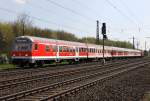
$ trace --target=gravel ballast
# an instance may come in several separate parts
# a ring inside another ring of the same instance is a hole
[[[147,66],[139,68],[135,70],[131,71],[127,73],[122,74],[112,78],[111,79],[100,82],[96,85],[85,90],[83,90],[73,95],[70,95],[60,100],[69,101],[145,101],[144,95],[148,92],[150,92],[150,65],[147,65]]]

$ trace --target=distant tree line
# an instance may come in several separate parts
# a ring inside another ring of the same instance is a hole
[[[34,26],[32,21],[31,21],[27,15],[23,14],[21,15],[20,15],[16,21],[12,22],[0,22],[0,53],[9,53],[10,49],[11,51],[11,47],[13,40],[16,38],[14,37],[25,35],[35,36],[42,37],[57,39],[61,40],[74,41],[79,42],[90,43],[95,44],[96,39],[92,37],[83,38],[79,38],[73,34],[68,32],[58,30],[44,29],[39,28]],[[127,48],[131,48],[133,47],[131,43],[123,41],[118,41],[106,40],[105,43],[105,45],[112,46]],[[101,39],[99,44],[102,44],[102,40]]]
[[[132,49],[133,47],[133,46],[130,42],[122,41],[115,41],[111,40],[107,39],[109,40],[105,40],[105,45],[110,46],[119,47],[124,48],[128,48]],[[97,39],[93,37],[89,37],[87,38],[85,37],[81,39],[81,42],[85,42],[95,44],[96,40]],[[99,42],[100,46],[101,45],[103,44],[103,40],[100,39]]]

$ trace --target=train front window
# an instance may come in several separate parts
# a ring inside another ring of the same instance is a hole
[[[16,40],[13,45],[13,50],[16,51],[30,51],[31,49],[31,45],[32,47],[31,43],[24,40],[18,40],[20,41]]]
[[[35,44],[34,46],[34,50],[38,50],[38,44]]]

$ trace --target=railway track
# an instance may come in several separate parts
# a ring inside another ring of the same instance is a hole
[[[28,75],[30,75],[34,72],[38,73],[39,72],[43,71],[44,72],[48,70],[55,71],[56,70],[60,70],[64,69],[68,67],[69,68],[74,68],[79,66],[83,66],[92,65],[96,63],[97,62],[94,62],[90,63],[84,63],[78,64],[64,65],[53,65],[53,67],[48,65],[46,67],[38,68],[21,68],[21,67],[18,69],[4,70],[0,70],[0,77],[1,79],[0,80],[7,79],[9,78],[7,77],[14,76],[14,77],[20,75],[25,75],[23,76]]]
[[[59,73],[59,74],[64,72],[67,71],[67,72],[70,71],[78,70],[90,68],[96,66],[97,67],[98,66],[99,67],[103,65],[99,64],[94,64],[92,65],[91,63],[90,65],[86,66],[88,65],[86,65],[77,66],[81,68],[71,68],[59,69],[55,71],[53,71],[50,69],[46,69],[46,71],[44,70],[45,71],[39,70],[38,71],[40,72],[35,71],[37,70],[33,71],[29,71],[32,72],[30,74],[32,75],[28,75],[24,76],[24,74],[20,75],[16,76],[18,77],[12,77],[11,74],[8,78],[8,76],[4,77],[8,79],[1,79],[0,82],[0,86],[3,85],[5,85],[12,82],[23,81],[31,78],[35,78],[43,76],[47,76],[54,75]],[[117,64],[117,63],[128,62],[129,60],[125,61],[114,62]],[[105,66],[109,65],[112,65],[112,63],[109,63]]]
[[[20,98],[22,96],[28,95],[29,93],[29,95],[34,93],[37,92],[45,91],[47,89],[51,89],[52,91],[52,88],[54,93],[55,91],[55,93],[50,96],[54,96],[56,92],[59,92],[59,93],[63,91],[65,91],[61,89],[61,91],[56,90],[59,89],[60,85],[62,89],[62,85],[63,86],[69,85],[74,83],[77,84],[81,84],[79,83],[80,81],[83,82],[83,81],[87,83],[97,79],[93,79],[93,78],[108,74],[114,71],[115,72],[117,71],[115,70],[126,69],[128,67],[134,67],[136,64],[139,68],[139,66],[143,66],[145,64],[149,64],[146,62],[142,62],[127,64],[126,62],[126,66],[124,63],[124,66],[120,66],[118,65],[120,67],[114,68],[104,69],[103,71],[101,68],[101,71],[97,71],[96,69],[94,70],[98,72],[90,72],[85,75],[86,74],[82,75],[79,76],[75,77],[74,78],[76,79],[64,80],[60,81],[47,86],[45,86],[41,87],[26,91],[24,91],[10,95],[6,96],[0,98],[0,100],[13,100],[13,98]],[[59,75],[58,77],[62,76],[63,75]],[[87,71],[86,69],[85,71],[81,71],[83,72]],[[73,85],[69,87],[74,87]],[[117,66],[117,65],[114,65],[114,67]],[[69,75],[73,75],[71,74],[73,73],[69,74]],[[30,99],[31,101],[31,97],[29,97]],[[141,65],[138,64],[141,63]],[[46,95],[45,92],[44,94]],[[28,99],[27,97],[26,100]],[[90,69],[88,70],[90,71]],[[88,80],[89,82],[87,82]],[[66,89],[64,90],[66,91]],[[43,100],[43,97],[42,98]],[[35,98],[34,99],[35,101]]]
[[[57,70],[58,72],[58,70],[61,71],[65,69],[72,69],[83,66],[94,65],[95,63],[98,64],[96,63],[102,64],[99,62],[94,62],[90,63],[83,63],[79,64],[67,65],[63,65],[59,66],[55,65],[52,67],[37,68],[25,69],[20,69],[6,70],[0,70],[0,81],[6,80],[8,79],[12,79],[12,76],[14,78],[18,76],[19,74],[19,78],[21,76],[23,77],[28,76],[33,74],[33,72],[36,72],[36,74],[39,73],[41,73],[41,71],[45,73],[45,72],[49,71],[53,71],[52,72]],[[118,61],[113,61],[107,63],[121,62],[126,60],[116,60]],[[134,59],[130,59],[128,61],[132,60]],[[137,60],[139,59],[138,57]],[[10,76],[11,78],[9,78]]]
[[[53,67],[36,68],[26,69],[21,69],[11,70],[5,71],[7,70],[1,71],[0,72],[0,82],[3,81],[8,80],[13,78],[22,77],[26,77],[31,76],[35,74],[34,72],[36,72],[36,75],[45,74],[46,72],[51,73],[58,71],[61,71],[65,69],[78,69],[76,68],[84,66],[88,66],[96,64],[102,65],[101,64],[100,62],[93,62],[91,63],[84,63],[78,64],[68,65],[64,65],[58,66],[60,65],[56,66],[56,65]],[[111,63],[112,63],[112,62],[108,62],[108,64]],[[120,62],[124,60],[119,60]],[[118,61],[113,61],[113,62],[117,62]]]
[[[95,73],[95,72],[104,70],[113,68],[113,64],[109,64],[105,66],[98,65],[100,66],[95,66],[95,65],[77,69],[75,70],[70,70],[59,72],[53,74],[49,74],[34,76],[26,78],[17,79],[13,80],[5,81],[5,83],[1,82],[0,89],[0,93],[1,91],[0,95],[3,96],[7,94],[13,93],[26,90],[30,88],[36,87],[38,86],[42,86],[46,84],[53,83],[60,81],[61,81],[72,78],[77,77],[82,75],[86,75],[90,73]],[[120,63],[115,64],[115,66],[119,66],[120,65],[125,64],[129,61],[123,62],[124,63],[118,62]],[[38,83],[38,85],[35,84]],[[14,88],[15,86],[15,90]]]
[[[28,77],[40,75],[54,73],[59,71],[70,70],[79,69],[76,67],[81,67],[79,68],[83,67],[83,68],[87,66],[91,66],[95,64],[96,63],[87,63],[89,64],[85,64],[71,65],[63,66],[59,66],[56,68],[41,68],[31,69],[27,69],[12,71],[1,72],[0,75],[0,82],[4,82],[3,83],[5,82],[14,80],[15,82],[15,79],[28,78]],[[135,61],[140,59],[135,59],[137,60],[120,60],[116,62],[117,61],[109,62],[108,64],[116,63],[118,62],[131,61]],[[98,64],[97,62],[96,65],[101,65],[100,63]],[[25,79],[21,79],[23,80]]]

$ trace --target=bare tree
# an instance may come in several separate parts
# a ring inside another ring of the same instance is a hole
[[[25,35],[26,33],[26,29],[28,28],[32,28],[32,21],[28,15],[24,13],[23,13],[19,15],[15,23],[14,24],[14,30],[18,31],[20,32],[18,33],[23,33],[20,35]],[[17,25],[19,29],[20,30],[17,30]],[[18,35],[17,34],[17,36],[18,36]]]

